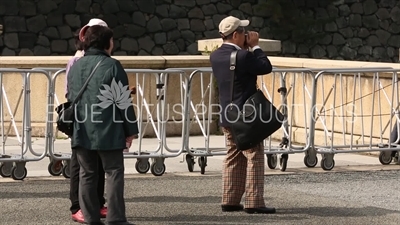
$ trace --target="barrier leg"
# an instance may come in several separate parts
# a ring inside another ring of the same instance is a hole
[[[392,152],[390,151],[381,151],[379,155],[379,160],[382,165],[389,165],[392,161],[394,157],[393,156]]]
[[[185,156],[189,172],[193,172],[194,171],[194,167],[195,163],[194,156],[190,155],[191,154],[186,154],[186,156]]]
[[[53,176],[60,176],[62,173],[63,168],[63,164],[61,160],[57,160],[53,159],[50,157],[50,162],[48,166],[48,172]],[[57,157],[61,157],[61,154],[60,156]]]
[[[318,158],[314,149],[313,150],[313,147],[311,151],[306,151],[305,153],[304,160],[304,164],[309,168],[314,168],[318,163]]]
[[[288,159],[289,157],[287,153],[283,153],[285,154],[281,154],[281,156],[279,158],[280,169],[281,171],[285,171],[287,167]],[[289,143],[289,142],[288,138],[284,137],[283,139],[282,137],[282,142],[280,144],[280,148],[287,148],[287,147]]]
[[[267,164],[270,169],[275,169],[277,165],[278,160],[277,155],[278,154],[266,154],[267,156]]]
[[[166,167],[164,163],[165,158],[160,157],[158,158],[153,158],[153,161],[151,165],[151,173],[155,176],[161,176],[165,173]]]
[[[70,178],[70,160],[68,159],[69,160],[64,160],[62,164],[63,164],[62,171],[63,176],[66,178]]]
[[[334,154],[330,153],[325,153],[327,154],[322,154],[321,167],[323,170],[327,170],[328,171],[333,169],[335,165],[335,162],[333,158],[334,158]]]
[[[12,165],[11,173],[11,177],[15,180],[23,180],[27,175],[27,170],[25,166],[26,164],[26,162],[15,162],[13,166]]]
[[[207,165],[207,157],[203,156],[202,156],[198,158],[198,163],[200,167],[201,171],[201,174],[204,174],[205,173],[205,169]]]
[[[0,164],[0,176],[5,177],[3,178],[11,177],[11,172],[13,165],[13,163],[11,162],[4,162]]]
[[[135,168],[138,173],[142,174],[146,174],[150,169],[150,165],[149,158],[138,158],[135,164]]]

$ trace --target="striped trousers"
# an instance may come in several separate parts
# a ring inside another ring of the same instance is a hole
[[[260,143],[257,147],[243,151],[236,150],[236,146],[233,140],[232,134],[229,128],[222,128],[225,135],[226,141],[227,154],[224,159],[223,164],[222,178],[223,182],[222,186],[223,190],[222,205],[239,205],[244,194],[245,194],[245,199],[244,208],[252,208],[265,207],[264,196],[264,181],[265,159],[263,148],[263,143]]]

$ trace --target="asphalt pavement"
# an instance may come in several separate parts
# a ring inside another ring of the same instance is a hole
[[[399,170],[389,171],[322,173],[309,173],[278,175],[266,175],[265,190],[265,199],[268,205],[277,208],[277,213],[273,215],[250,215],[243,212],[223,213],[220,208],[221,184],[221,175],[184,176],[177,174],[167,174],[161,177],[128,175],[125,186],[125,196],[128,220],[136,224],[286,224],[387,224],[399,224],[400,219]],[[0,210],[1,216],[1,224],[77,224],[70,220],[68,194],[68,180],[38,180],[33,179],[22,182],[6,182],[0,184],[1,202]]]
[[[347,224],[377,224],[381,225],[400,224],[400,196],[399,165],[380,166],[377,157],[353,154],[335,154],[336,167],[328,172],[322,170],[319,165],[314,168],[306,168],[303,163],[303,153],[290,155],[287,171],[283,172],[278,169],[272,170],[266,167],[265,176],[265,200],[268,206],[277,207],[277,213],[273,215],[249,215],[244,212],[224,213],[220,209],[221,193],[221,165],[223,156],[209,157],[205,175],[200,174],[197,163],[194,172],[188,172],[182,156],[166,159],[166,174],[157,177],[150,174],[138,174],[134,168],[134,159],[125,159],[126,171],[125,196],[128,220],[136,224],[301,224]],[[28,176],[24,181],[15,181],[10,178],[0,178],[0,224],[77,224],[70,219],[69,206],[69,180],[61,176],[57,177],[50,176],[47,171],[48,160],[44,159],[37,162],[27,162]],[[57,151],[68,151],[68,140],[56,140]],[[43,139],[36,139],[32,145],[36,151],[40,151],[44,145]],[[180,139],[169,138],[169,146],[176,149],[179,145]],[[156,140],[148,140],[143,145],[149,147],[157,146]],[[223,141],[213,136],[214,144],[223,145]],[[196,145],[203,141],[194,139],[191,144]]]

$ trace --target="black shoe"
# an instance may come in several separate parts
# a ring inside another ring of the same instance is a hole
[[[264,214],[272,214],[276,213],[276,209],[274,208],[260,207],[258,208],[246,208],[243,210],[247,213],[251,214],[255,213]]]
[[[224,212],[228,212],[239,211],[243,210],[243,205],[239,204],[241,205],[221,205],[222,211]]]

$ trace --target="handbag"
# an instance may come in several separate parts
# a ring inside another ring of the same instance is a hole
[[[57,127],[58,130],[70,137],[73,135],[73,127],[75,120],[75,106],[77,102],[82,95],[94,73],[100,64],[104,59],[100,61],[99,61],[83,85],[77,96],[73,101],[74,102],[66,102],[61,104],[55,108],[56,113],[57,111],[58,116],[56,121]]]
[[[261,90],[257,87],[257,91],[245,101],[242,109],[233,106],[233,98],[236,62],[237,51],[231,52],[230,61],[230,69],[232,78],[231,85],[231,102],[227,110],[227,117],[230,122],[230,127],[237,150],[247,150],[255,147],[261,143],[265,139],[271,135],[281,127],[284,119],[283,115],[265,96]]]

